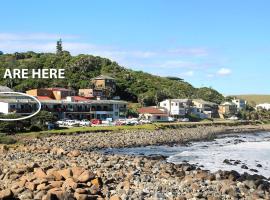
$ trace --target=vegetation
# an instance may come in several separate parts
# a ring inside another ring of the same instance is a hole
[[[180,78],[174,77],[162,77],[156,76],[140,71],[135,71],[127,69],[108,59],[90,55],[85,55],[71,56],[69,52],[63,51],[61,39],[57,43],[57,49],[56,54],[50,53],[36,53],[32,52],[8,54],[0,55],[0,74],[2,74],[0,78],[0,85],[5,85],[12,88],[16,91],[24,92],[26,90],[34,88],[51,87],[63,87],[77,89],[90,87],[91,85],[90,79],[101,74],[109,75],[116,79],[117,89],[116,95],[120,96],[121,99],[134,102],[138,102],[145,106],[152,105],[156,105],[158,101],[168,98],[201,98],[205,100],[220,103],[224,98],[221,94],[211,88],[195,88],[191,85]],[[14,69],[16,68],[21,69],[25,68],[29,69],[29,73],[33,69],[53,68],[60,69],[65,69],[65,79],[3,79],[3,75],[7,68]]]
[[[270,95],[236,95],[237,98],[246,99],[244,100],[248,101],[248,103],[254,106],[254,105],[262,103],[270,103]]]
[[[47,130],[47,123],[55,121],[55,118],[52,113],[46,111],[42,111],[30,119],[21,120],[17,121],[0,121],[0,132],[8,134],[13,134],[23,132],[34,131],[38,131]],[[15,114],[10,114],[8,115],[0,115],[1,118],[10,119],[15,119],[19,117]]]

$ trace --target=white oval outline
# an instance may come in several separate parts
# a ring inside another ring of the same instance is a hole
[[[0,94],[18,94],[23,96],[27,96],[31,98],[37,102],[39,106],[38,110],[34,113],[31,115],[24,117],[13,119],[6,119],[2,118],[2,120],[0,117],[0,121],[17,121],[27,119],[32,117],[39,113],[41,109],[41,103],[38,99],[33,96],[23,93],[17,92],[0,92]]]

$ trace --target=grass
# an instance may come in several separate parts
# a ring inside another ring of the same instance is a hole
[[[264,103],[268,103],[266,102],[270,103],[270,95],[236,95],[236,97],[243,99],[244,99],[250,103],[254,103],[253,102],[257,104]]]
[[[167,129],[186,128],[190,128],[202,125],[204,126],[219,125],[231,126],[235,125],[239,125],[242,123],[233,121],[218,120],[213,122],[212,121],[190,122],[185,122],[163,123],[158,123],[148,124],[133,126],[107,126],[101,127],[103,126],[83,127],[77,127],[66,129],[57,130],[53,130],[37,132],[22,133],[21,136],[34,137],[44,137],[54,135],[64,135],[77,134],[91,132],[113,132],[129,130],[150,130]]]
[[[11,136],[9,136],[2,134],[4,135],[0,135],[0,144],[14,144],[18,141]]]

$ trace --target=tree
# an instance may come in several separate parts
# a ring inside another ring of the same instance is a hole
[[[41,129],[42,130],[46,130],[47,128],[47,123],[51,123],[55,121],[56,120],[54,115],[51,113],[47,111],[41,111],[31,119],[31,123],[32,127],[34,126]]]
[[[3,53],[4,52],[0,51],[0,55],[3,55]]]
[[[62,40],[61,39],[57,41],[56,48],[56,53],[58,54],[62,54],[63,50],[62,44]]]

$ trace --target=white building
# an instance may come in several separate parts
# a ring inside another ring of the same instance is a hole
[[[72,119],[98,119],[105,120],[110,117],[112,120],[116,120],[122,117],[125,117],[127,106],[127,102],[118,100],[91,100],[79,97],[68,97],[64,100],[54,100],[47,98],[37,98],[41,103],[41,109],[52,113],[59,119],[67,118]],[[29,115],[37,111],[39,105],[34,101],[23,99],[0,99],[0,113],[5,114],[9,114],[14,113],[22,115]]]
[[[237,106],[237,110],[239,111],[245,109],[246,109],[247,101],[242,99],[236,99],[236,98],[231,101]]]
[[[187,114],[188,110],[189,109],[191,104],[191,100],[187,99],[167,99],[159,103],[159,105],[160,107],[165,109],[170,116],[179,117],[183,117]]]
[[[260,109],[270,110],[270,103],[262,103],[264,104],[260,104],[256,105],[256,108],[257,110]]]

